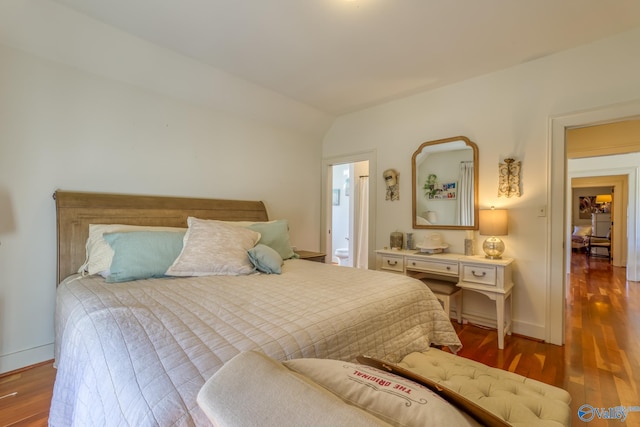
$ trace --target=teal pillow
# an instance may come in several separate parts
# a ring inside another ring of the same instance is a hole
[[[114,254],[106,281],[111,283],[131,281],[140,279],[164,277],[167,270],[179,255],[182,249],[185,231],[143,231],[137,232],[104,233],[103,237],[113,249]]]
[[[257,270],[269,274],[280,274],[283,263],[283,259],[278,252],[270,247],[263,244],[257,244],[256,246],[248,251],[248,255],[251,262]]]
[[[285,220],[274,220],[276,221],[262,222],[257,222],[250,225],[247,227],[260,233],[261,237],[258,243],[266,245],[277,251],[283,260],[297,257],[289,241],[289,231],[288,222]]]

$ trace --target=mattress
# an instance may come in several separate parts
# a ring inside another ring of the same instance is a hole
[[[152,279],[114,284],[105,282],[100,276],[70,276],[58,286],[56,314],[56,377],[49,421],[50,426],[126,425],[135,426],[178,426],[211,425],[196,403],[197,393],[205,382],[226,362],[243,351],[257,350],[277,360],[314,357],[353,361],[362,354],[397,362],[410,352],[425,351],[432,344],[448,346],[455,352],[461,345],[449,319],[432,293],[418,280],[396,274],[349,268],[294,259],[285,261],[281,275],[218,276]]]

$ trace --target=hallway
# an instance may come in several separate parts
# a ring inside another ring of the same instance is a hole
[[[565,382],[576,404],[586,403],[594,407],[631,406],[640,406],[638,388],[640,381],[640,313],[638,309],[640,301],[639,283],[635,282],[627,282],[625,276],[625,268],[613,267],[603,258],[588,258],[581,254],[574,254],[572,258],[571,287],[571,295],[567,303],[566,346],[567,350],[565,363],[567,367]],[[640,413],[630,413],[626,425],[640,425]]]

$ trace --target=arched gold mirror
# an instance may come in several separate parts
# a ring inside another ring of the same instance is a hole
[[[412,156],[412,201],[413,229],[478,229],[478,146],[465,137],[460,136],[422,143]]]

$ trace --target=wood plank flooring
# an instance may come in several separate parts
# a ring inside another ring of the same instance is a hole
[[[505,338],[505,350],[498,350],[496,330],[454,323],[464,345],[459,355],[567,389],[572,396],[572,426],[640,426],[640,412],[631,412],[625,422],[595,419],[588,423],[582,422],[577,415],[579,406],[586,404],[599,408],[608,408],[616,406],[640,406],[639,388],[640,384],[640,283],[625,281],[626,269],[611,266],[605,258],[588,258],[582,254],[572,256],[572,269],[570,284],[570,297],[566,303],[566,346],[557,346],[514,335]],[[0,379],[0,426],[46,426],[55,372],[50,361],[30,369],[3,375]]]
[[[596,408],[609,408],[619,406],[640,406],[640,397],[638,389],[640,385],[640,282],[626,282],[626,269],[611,266],[606,258],[587,257],[583,254],[573,254],[570,281],[570,296],[566,302],[565,346],[558,346],[516,336],[506,337],[504,351],[497,350],[497,335],[495,330],[488,330],[469,325],[456,326],[464,346],[459,355],[490,365],[542,381],[568,390],[572,397],[572,426],[640,426],[640,412],[631,412],[623,424],[619,419],[607,421],[597,418],[587,423],[578,419],[578,410],[584,403]]]
[[[25,369],[5,374],[0,378],[0,426],[19,426],[40,427],[47,426],[49,410],[56,370],[53,367],[53,363],[50,361]]]

